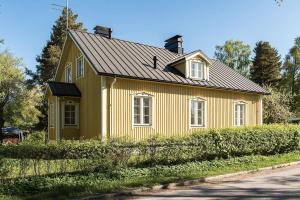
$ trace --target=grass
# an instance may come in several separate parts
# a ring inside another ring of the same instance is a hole
[[[146,186],[151,186],[157,184],[172,182],[183,180],[199,178],[236,172],[248,170],[253,170],[261,168],[300,160],[300,151],[296,151],[294,152],[270,156],[248,156],[237,158],[232,158],[224,160],[218,160],[199,162],[189,162],[184,164],[169,166],[158,166],[146,168],[130,168],[113,171],[109,173],[81,173],[57,175],[38,176],[7,180],[2,182],[0,190],[3,195],[2,198],[11,200],[16,199],[63,199],[76,196],[87,195],[94,193],[109,192],[124,190],[135,187]]]

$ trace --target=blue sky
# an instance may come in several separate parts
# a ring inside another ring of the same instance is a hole
[[[229,39],[238,39],[250,44],[252,49],[258,40],[268,41],[276,48],[283,57],[292,45],[295,37],[300,36],[300,0],[285,0],[281,6],[277,6],[274,0],[125,0],[70,0],[70,7],[79,15],[79,19],[90,32],[96,24],[107,26],[113,28],[113,37],[144,43],[156,46],[163,46],[165,39],[176,34],[184,35],[184,46],[186,52],[201,48],[208,56],[214,56],[215,45],[222,44]],[[40,52],[49,37],[52,25],[59,15],[59,11],[51,9],[51,3],[64,4],[65,0],[0,0],[0,37],[6,41],[4,46],[17,56],[23,58],[23,62],[27,67],[34,69],[36,64],[35,59]]]

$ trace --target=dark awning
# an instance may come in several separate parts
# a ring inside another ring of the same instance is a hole
[[[80,91],[74,83],[70,83],[56,82],[51,81],[49,82],[48,83],[49,87],[53,96],[64,96],[77,97],[81,97],[81,93]]]

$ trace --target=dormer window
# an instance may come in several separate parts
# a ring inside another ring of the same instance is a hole
[[[204,78],[204,63],[200,61],[191,61],[191,78],[194,79],[203,80]]]

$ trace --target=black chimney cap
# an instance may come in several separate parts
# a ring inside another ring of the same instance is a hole
[[[182,42],[182,35],[176,35],[164,41],[167,43],[170,42],[174,40],[179,40],[179,38],[180,38]]]
[[[110,39],[111,39],[111,37],[112,29],[107,27],[97,25],[97,26],[94,27],[94,30],[95,34],[98,34],[104,37],[106,37]]]

